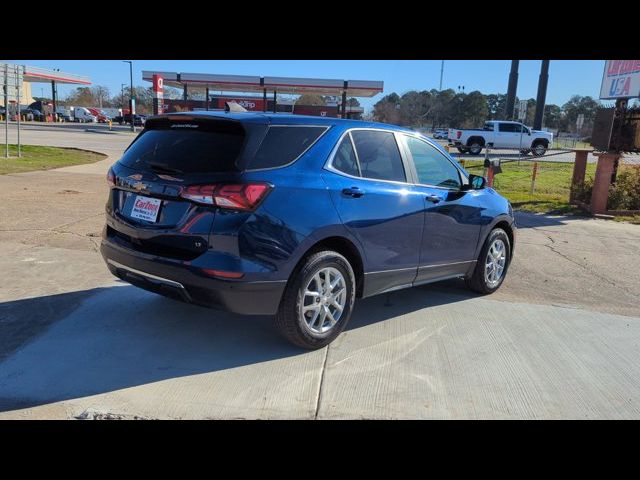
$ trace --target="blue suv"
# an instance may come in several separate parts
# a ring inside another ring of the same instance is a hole
[[[496,291],[503,282],[513,254],[516,230],[511,205],[479,176],[470,175],[437,144],[415,131],[390,125],[321,117],[258,113],[190,112],[149,117],[144,128],[107,174],[110,186],[101,251],[111,273],[136,286],[180,300],[239,313],[275,315],[275,325],[293,344],[307,348],[322,348],[338,336],[351,317],[355,299],[450,278],[463,277],[472,290],[485,294]]]

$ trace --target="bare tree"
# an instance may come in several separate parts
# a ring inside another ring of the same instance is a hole
[[[110,106],[110,93],[108,88],[102,85],[98,85],[91,88],[91,92],[99,108],[103,108],[103,106]]]

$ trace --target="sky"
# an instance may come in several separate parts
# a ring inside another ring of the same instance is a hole
[[[401,94],[410,90],[427,90],[439,88],[441,60],[207,60],[133,60],[134,85],[150,86],[150,82],[142,81],[142,70],[158,70],[183,72],[269,76],[280,76],[366,80],[384,80],[384,93],[368,99],[359,99],[367,112],[384,95],[394,92]],[[551,60],[546,103],[562,105],[574,94],[598,98],[605,60]],[[456,90],[463,85],[466,93],[477,90],[485,94],[496,93],[506,93],[511,61],[507,60],[444,60],[443,87]],[[89,76],[93,84],[106,86],[112,95],[119,93],[122,83],[129,84],[129,65],[119,60],[8,60],[8,62],[61,70],[65,72]],[[524,60],[520,62],[517,96],[521,98],[536,98],[541,61]],[[32,96],[51,96],[50,84],[34,84],[32,88]],[[63,98],[76,87],[60,85],[57,89]]]

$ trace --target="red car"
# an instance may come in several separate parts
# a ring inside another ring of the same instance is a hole
[[[105,113],[98,109],[92,108],[88,108],[88,109],[97,119],[98,123],[107,123],[110,119],[110,117],[105,114]]]

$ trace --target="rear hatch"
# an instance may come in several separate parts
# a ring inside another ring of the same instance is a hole
[[[217,209],[215,195],[222,190],[218,204],[227,200],[223,197],[229,197],[232,205],[241,209],[246,187],[240,184],[240,175],[243,169],[243,159],[258,144],[267,128],[264,124],[245,125],[239,121],[209,117],[176,115],[150,119],[145,128],[110,171],[111,190],[107,210],[110,215],[107,222],[107,234],[131,248],[147,253],[184,260],[194,259],[207,250],[210,232]]]

